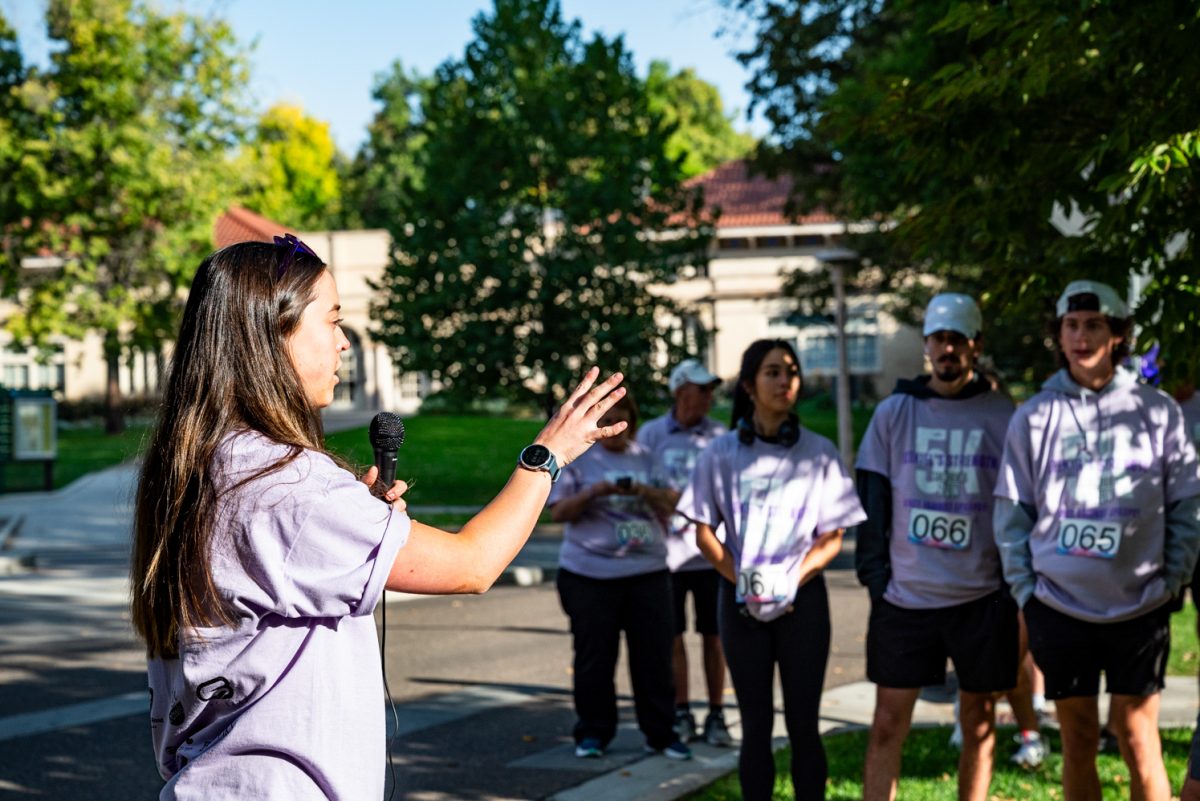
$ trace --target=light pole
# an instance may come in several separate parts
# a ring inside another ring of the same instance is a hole
[[[857,263],[860,257],[857,252],[844,248],[831,248],[818,251],[814,256],[829,272],[834,291],[837,362],[836,396],[838,447],[843,462],[849,469],[852,465],[853,436],[850,399],[848,352],[846,336],[846,313],[844,265]]]

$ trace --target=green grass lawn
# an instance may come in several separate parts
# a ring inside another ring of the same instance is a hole
[[[905,744],[897,797],[906,801],[954,801],[957,797],[957,752],[948,745],[949,728],[914,729]],[[996,767],[989,796],[994,801],[1057,801],[1061,799],[1061,749],[1057,731],[1047,732],[1053,753],[1037,771],[1027,771],[1009,764],[1007,760],[1013,748],[1011,728],[998,731]],[[865,730],[826,737],[825,742],[829,763],[828,801],[855,801],[862,798],[861,775],[867,739]],[[1184,779],[1192,732],[1184,728],[1162,732],[1164,753],[1172,788],[1177,793]],[[1129,798],[1128,771],[1118,755],[1100,755],[1098,765],[1104,800],[1114,801]],[[694,801],[733,801],[741,797],[735,773],[688,797]],[[776,801],[793,800],[788,764],[791,752],[785,748],[776,754],[777,781],[773,797]]]
[[[136,456],[142,448],[149,427],[143,423],[129,424],[124,434],[113,436],[106,435],[101,424],[58,429],[58,458],[54,466],[54,488],[60,488],[85,475],[125,461]],[[4,487],[6,491],[42,490],[42,464],[15,463],[4,466]]]
[[[485,417],[437,415],[412,417],[405,420],[405,442],[398,452],[397,478],[411,483],[406,499],[412,505],[482,505],[495,496],[514,469],[519,451],[532,441],[543,425],[543,421]],[[328,448],[354,464],[368,466],[374,462],[366,427],[330,435],[327,439]]]
[[[1167,671],[1171,675],[1186,675],[1195,676],[1200,670],[1200,644],[1197,639],[1196,626],[1196,610],[1190,596],[1181,611],[1171,616],[1171,647]]]

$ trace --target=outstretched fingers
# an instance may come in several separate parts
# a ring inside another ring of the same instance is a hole
[[[579,400],[576,408],[583,409],[583,418],[593,422],[599,418],[626,393],[625,388],[619,386],[624,377],[622,373],[616,372],[607,379],[594,387],[584,396]]]
[[[591,389],[600,372],[598,367],[593,366],[585,374],[583,378],[563,404],[562,408],[569,411],[574,409],[580,398]]]
[[[613,425],[605,427],[599,427],[595,429],[590,438],[590,442],[594,442],[616,436],[626,429],[629,424],[625,421],[621,421]]]

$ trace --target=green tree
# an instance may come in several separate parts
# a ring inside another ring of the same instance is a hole
[[[405,71],[401,63],[396,60],[389,71],[377,74],[371,96],[381,105],[368,127],[368,137],[343,174],[343,213],[341,224],[345,227],[389,228],[399,220],[407,185],[421,186],[421,177],[417,170],[417,153],[425,139],[420,126],[422,99],[429,91],[430,79]]]
[[[681,159],[682,173],[688,178],[704,173],[728,161],[745,157],[754,149],[756,142],[750,134],[735,130],[731,117],[726,115],[718,88],[696,76],[694,69],[686,68],[672,75],[668,62],[658,60],[651,62],[646,82],[652,109],[663,116],[667,123],[676,126],[668,140],[666,149],[669,157]]]
[[[297,229],[325,229],[337,219],[341,197],[340,178],[337,166],[337,152],[328,123],[306,115],[301,107],[281,103],[270,108],[261,116],[241,155],[242,173],[247,177],[240,202],[262,215]]]
[[[655,111],[621,39],[582,41],[579,22],[565,22],[554,0],[497,0],[493,12],[473,19],[474,36],[462,57],[438,67],[419,128],[427,141],[418,153],[416,174],[437,178],[407,185],[399,221],[392,228],[399,254],[384,277],[385,300],[375,311],[380,337],[395,349],[406,368],[427,371],[460,398],[507,397],[535,401],[548,412],[589,363],[625,371],[636,388],[657,380],[650,356],[662,343],[660,326],[672,307],[648,289],[653,282],[671,281],[683,264],[703,265],[712,228],[699,219],[701,197],[680,185],[677,165],[665,155],[669,127]]]
[[[898,224],[879,253],[881,263],[943,276],[952,282],[979,287],[988,317],[1012,320],[1016,330],[1048,315],[1053,298],[1069,278],[1088,275],[1124,288],[1132,273],[1144,272],[1148,281],[1137,312],[1142,342],[1161,341],[1169,370],[1181,375],[1200,360],[1200,340],[1184,334],[1200,317],[1200,279],[1193,226],[1200,217],[1200,194],[1195,166],[1200,155],[1200,100],[1189,79],[1200,67],[1200,17],[1192,4],[1159,1],[979,3],[950,0],[847,0],[835,1],[728,0],[753,20],[758,39],[741,58],[754,70],[749,89],[773,126],[772,147],[763,162],[797,175],[797,209],[820,203],[852,217],[885,216]],[[1088,223],[1080,235],[1067,235],[1050,221],[1057,211],[1073,210]]]
[[[18,298],[22,312],[4,322],[19,343],[51,349],[57,337],[81,338],[91,331],[102,335],[107,366],[107,429],[115,432],[123,426],[118,378],[120,352],[134,339],[160,334],[203,253],[211,248],[212,223],[226,204],[226,187],[232,183],[228,154],[241,134],[239,91],[246,79],[244,60],[225,22],[180,13],[163,15],[142,0],[51,0],[46,13],[51,60],[48,69],[29,69],[12,91],[25,129],[16,177],[20,189],[3,193],[6,247],[0,257],[4,291]],[[52,270],[22,268],[26,256],[59,255],[63,264]]]

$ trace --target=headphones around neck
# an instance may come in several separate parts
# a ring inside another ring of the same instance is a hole
[[[800,435],[800,425],[798,416],[794,413],[788,415],[787,419],[782,423],[776,435],[769,437],[764,436],[758,433],[754,426],[751,414],[739,420],[736,429],[738,441],[745,445],[752,445],[756,437],[765,442],[790,447],[797,443]]]

